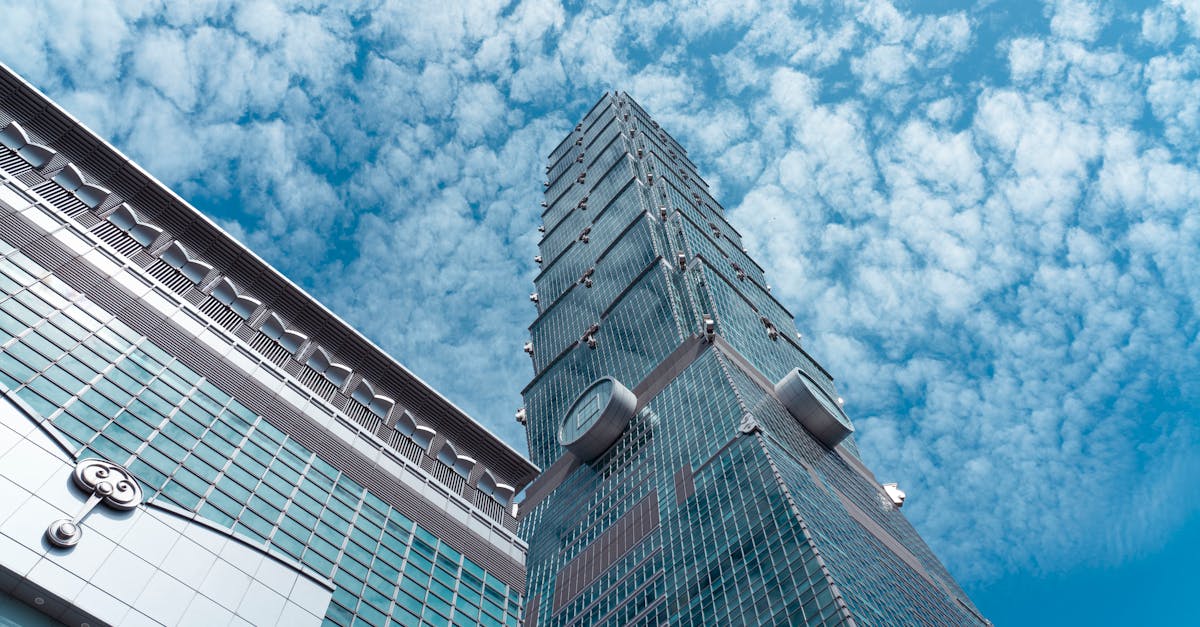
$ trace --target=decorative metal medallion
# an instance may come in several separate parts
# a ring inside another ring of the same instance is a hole
[[[95,506],[102,503],[116,510],[131,510],[141,503],[143,496],[139,484],[130,472],[121,465],[95,458],[89,458],[78,462],[72,476],[75,484],[89,496],[83,508],[72,519],[59,519],[50,524],[46,532],[47,540],[58,547],[69,548],[78,543],[82,534],[81,522]]]
[[[591,462],[611,446],[623,433],[636,411],[637,397],[617,380],[611,377],[602,377],[591,384],[574,402],[563,419],[558,432],[559,442],[584,462]]]
[[[794,368],[775,385],[775,394],[791,415],[797,419],[814,437],[828,447],[832,449],[854,431],[850,421],[838,402],[828,393],[820,387],[810,375],[798,368]]]

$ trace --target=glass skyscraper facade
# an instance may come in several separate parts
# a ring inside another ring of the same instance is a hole
[[[832,377],[801,347],[791,314],[771,294],[762,268],[746,255],[740,238],[682,147],[625,93],[610,93],[601,98],[549,157],[536,291],[537,316],[530,328],[534,378],[525,390],[523,414],[532,461],[547,470],[529,487],[520,508],[521,532],[529,544],[525,621],[532,625],[734,624],[923,625],[989,624],[898,510],[903,497],[894,487],[881,485],[859,459],[849,420],[842,411]]]
[[[536,474],[536,468],[18,77],[0,65],[0,624],[380,625],[519,625],[523,604],[525,543],[519,538],[511,499]]]

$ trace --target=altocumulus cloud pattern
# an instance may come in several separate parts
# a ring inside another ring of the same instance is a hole
[[[1113,567],[1159,548],[1200,511],[1200,433],[1192,422],[1200,401],[1200,165],[1200,7],[1182,0],[1151,6],[1083,2],[1007,3],[930,12],[879,2],[550,3],[528,2],[424,3],[20,3],[4,7],[0,58],[222,224],[512,444],[525,444],[512,415],[532,370],[521,348],[534,313],[525,297],[532,279],[543,157],[605,89],[626,89],[687,146],[796,318],[810,350],[837,375],[869,465],[914,496],[905,511],[959,579],[979,586],[1016,572],[1051,573],[1084,566]]]

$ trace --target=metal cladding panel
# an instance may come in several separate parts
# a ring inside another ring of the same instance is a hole
[[[536,624],[536,618],[539,612],[540,599],[540,595],[534,595],[529,600],[525,608],[524,615],[522,621],[522,625],[526,627]]]
[[[651,491],[627,511],[610,527],[594,540],[560,570],[556,577],[553,612],[557,613],[566,604],[594,582],[618,560],[660,526],[657,492]]]
[[[693,470],[690,464],[686,464],[674,475],[674,483],[677,505],[681,504],[695,493],[695,486]]]

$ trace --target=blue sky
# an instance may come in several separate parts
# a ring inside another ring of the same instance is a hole
[[[1,58],[501,436],[523,450],[523,437],[512,417],[532,369],[521,348],[535,312],[526,299],[533,276],[543,158],[605,89],[626,89],[687,147],[796,319],[808,347],[834,374],[859,432],[864,457],[882,480],[897,480],[910,496],[904,510],[996,624],[1188,623],[1197,620],[1182,602],[1200,580],[1194,566],[1200,556],[1200,272],[1200,5],[1188,0],[1159,4],[1086,2],[738,2],[631,4],[623,2],[321,3],[309,2],[68,3],[52,1],[5,6]]]

